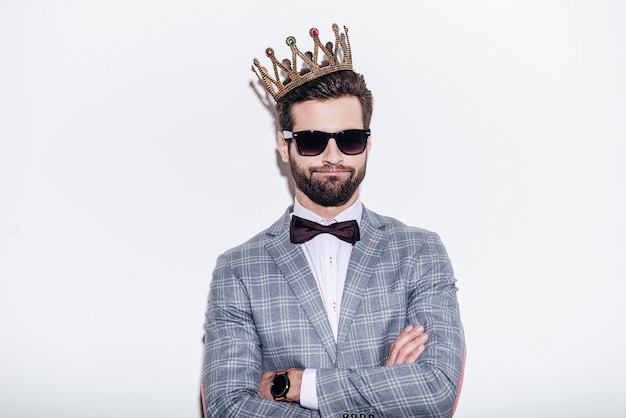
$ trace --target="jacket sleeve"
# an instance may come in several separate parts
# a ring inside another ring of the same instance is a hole
[[[406,314],[408,323],[415,325],[422,324],[430,337],[425,350],[415,364],[373,367],[360,369],[338,368],[326,368],[317,371],[317,390],[321,416],[335,417],[347,413],[365,413],[377,417],[451,417],[460,386],[465,349],[464,338],[456,295],[455,279],[445,248],[436,234],[429,233],[419,251],[412,255],[408,281],[410,287]]]
[[[262,356],[260,342],[257,335],[246,290],[242,282],[232,273],[227,256],[222,255],[218,258],[210,288],[208,306],[206,314],[204,361],[202,375],[203,403],[206,417],[312,417],[319,416],[318,412],[305,409],[296,404],[273,401],[259,398],[259,384],[262,371]]]

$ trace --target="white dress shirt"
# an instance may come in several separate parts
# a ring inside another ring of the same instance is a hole
[[[341,300],[353,245],[343,241],[330,234],[323,233],[316,236],[302,245],[304,253],[317,284],[335,340],[337,342],[339,318],[341,307]],[[354,220],[360,223],[362,212],[362,205],[359,199],[358,201],[329,221],[304,208],[295,198],[293,215],[324,225],[345,221]],[[316,385],[316,369],[305,369],[302,379],[300,399],[300,404],[305,408],[318,410],[318,405]]]

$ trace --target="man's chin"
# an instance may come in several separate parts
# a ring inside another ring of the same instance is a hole
[[[335,195],[342,192],[345,186],[345,182],[340,179],[333,180],[329,179],[329,180],[323,183],[321,189],[325,195]]]
[[[346,181],[343,179],[337,176],[328,176],[322,180],[322,183],[329,188],[337,189],[341,188]]]

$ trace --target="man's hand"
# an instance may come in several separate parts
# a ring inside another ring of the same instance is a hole
[[[429,336],[424,331],[423,326],[414,327],[410,325],[399,334],[392,344],[385,366],[400,364],[410,364],[415,362],[423,352],[425,348],[425,344],[428,340]],[[286,401],[299,403],[303,370],[290,370],[288,374],[290,385]],[[260,397],[273,400],[270,390],[272,381],[276,373],[272,371],[262,373],[260,384]]]
[[[414,327],[410,324],[402,331],[392,344],[385,366],[401,364],[409,364],[414,363],[425,349],[425,344],[428,339],[428,334],[424,332],[423,326]]]
[[[286,401],[291,402],[299,403],[300,399],[300,393],[303,370],[298,370],[294,369],[289,371],[287,377],[289,378],[290,384],[288,392],[286,397]],[[273,400],[273,397],[270,391],[272,381],[277,372],[264,372],[261,377],[260,384],[260,397]]]

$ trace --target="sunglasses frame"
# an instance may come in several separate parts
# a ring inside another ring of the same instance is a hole
[[[329,139],[334,138],[337,144],[338,149],[345,155],[358,155],[364,152],[367,146],[367,141],[371,134],[371,130],[367,129],[346,129],[346,130],[330,133],[322,131],[312,130],[299,131],[295,132],[284,130],[283,135],[284,139],[288,141],[294,139],[296,143],[296,148],[299,154],[303,156],[316,156],[323,153],[328,145]],[[325,136],[325,142],[324,146],[319,153],[311,154],[306,154],[302,153],[298,140],[298,134],[310,133],[321,134]],[[365,140],[362,150],[356,153],[348,153],[344,152],[341,137],[346,132],[357,132],[365,134]]]

